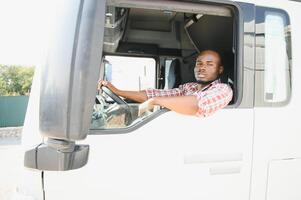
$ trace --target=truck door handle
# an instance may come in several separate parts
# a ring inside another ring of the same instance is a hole
[[[241,172],[241,165],[238,164],[236,165],[220,166],[210,167],[209,171],[210,175],[217,175],[232,174],[236,174]]]

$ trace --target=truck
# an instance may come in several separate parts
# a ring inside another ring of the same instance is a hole
[[[20,183],[17,192],[20,198],[41,200],[78,199],[134,200],[138,199],[219,200],[301,200],[301,140],[298,116],[301,109],[301,94],[298,89],[301,84],[300,53],[301,36],[300,19],[301,2],[291,0],[243,0],[239,1],[217,0],[153,0],[75,0],[60,2],[55,13],[56,19],[46,59],[36,70],[22,135],[22,144],[24,148],[24,166]],[[225,72],[221,79],[233,88],[233,99],[227,107],[210,116],[202,118],[182,115],[161,107],[157,107],[143,114],[139,114],[139,103],[119,97],[107,88],[97,89],[98,80],[108,80],[120,88],[131,90],[140,90],[151,87],[165,89],[175,88],[182,84],[195,81],[193,74],[196,56],[206,48],[220,52]]]

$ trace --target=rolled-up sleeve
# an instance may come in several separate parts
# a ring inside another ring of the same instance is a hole
[[[198,110],[196,114],[196,116],[200,117],[204,117],[212,115],[212,114],[221,109],[227,106],[232,99],[233,95],[233,92],[230,86],[226,84],[221,83],[215,85],[204,91],[199,91],[201,92],[196,93],[196,95],[198,102]]]

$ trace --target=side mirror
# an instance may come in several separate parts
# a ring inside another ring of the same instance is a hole
[[[57,18],[56,29],[53,35],[51,46],[48,52],[47,60],[41,69],[42,71],[40,95],[39,131],[43,136],[47,137],[47,141],[30,150],[25,153],[24,165],[27,167],[42,170],[69,170],[79,168],[85,165],[88,159],[89,145],[77,145],[75,141],[85,139],[89,131],[93,106],[95,97],[100,61],[101,63],[105,12],[105,1],[91,0],[92,1],[65,2],[57,9]]]

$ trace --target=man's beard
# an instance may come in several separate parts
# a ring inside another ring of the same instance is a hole
[[[208,85],[214,81],[215,80],[207,81],[197,80],[197,83],[203,85]]]

